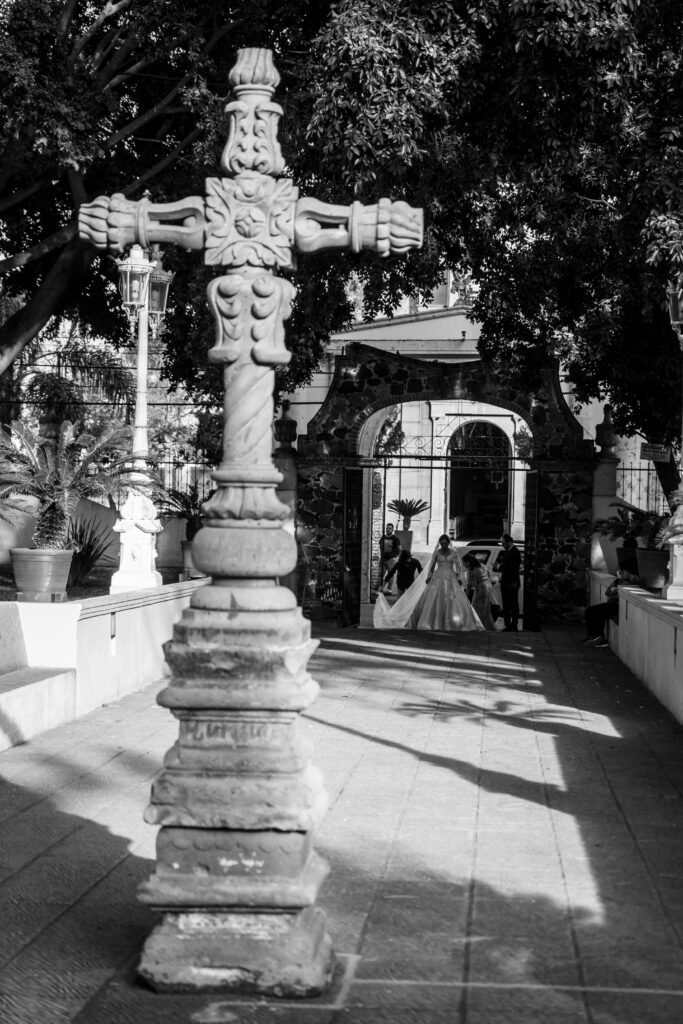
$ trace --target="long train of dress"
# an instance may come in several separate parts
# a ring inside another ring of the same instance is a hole
[[[408,589],[394,605],[390,606],[382,594],[378,594],[373,615],[373,625],[379,629],[406,629],[456,631],[483,630],[484,626],[472,607],[458,578],[464,576],[458,555],[453,551],[436,550],[427,570],[422,572]],[[433,577],[428,584],[427,578],[433,569]]]

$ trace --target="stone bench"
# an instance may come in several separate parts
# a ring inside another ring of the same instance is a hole
[[[4,750],[28,740],[39,734],[75,717],[76,699],[76,669],[42,667],[22,667],[0,674],[0,750]]]
[[[57,604],[0,602],[0,750],[19,743],[162,679],[166,670],[162,645],[172,637],[173,626],[189,603],[193,592],[209,581],[201,579],[151,589]]]

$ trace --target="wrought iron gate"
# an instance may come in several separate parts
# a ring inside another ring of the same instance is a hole
[[[362,543],[363,490],[363,470],[359,468],[346,468],[344,472],[343,518],[342,573],[341,625],[345,626],[357,624],[360,618]]]

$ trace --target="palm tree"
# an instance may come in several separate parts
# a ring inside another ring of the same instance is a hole
[[[403,517],[403,530],[410,530],[412,519],[431,507],[428,503],[418,499],[396,499],[386,505],[388,510],[394,512],[399,516]]]
[[[33,406],[42,412],[41,420],[53,421],[57,428],[63,420],[82,421],[88,409],[87,394],[94,392],[111,405],[112,411],[129,418],[135,398],[135,375],[122,363],[120,355],[113,347],[104,343],[89,343],[84,340],[76,325],[72,325],[66,339],[47,349],[43,338],[38,338],[25,352],[20,365],[14,375],[13,388],[19,403]]]
[[[40,437],[24,423],[13,422],[11,440],[0,437],[0,504],[4,518],[16,511],[26,511],[28,497],[37,501],[34,541],[36,548],[62,550],[68,547],[69,527],[81,498],[105,498],[113,483],[113,477],[126,455],[130,437],[130,430],[119,426],[111,427],[98,438],[80,431],[78,425],[65,420],[61,425],[57,439]],[[101,467],[104,462],[111,463],[110,472],[105,472]]]
[[[158,504],[159,514],[166,516],[174,516],[186,520],[186,540],[191,541],[202,526],[203,514],[203,504],[211,496],[200,493],[198,482],[194,481],[186,491],[171,489],[163,491],[161,500]]]

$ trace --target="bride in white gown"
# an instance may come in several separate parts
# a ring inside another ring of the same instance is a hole
[[[484,626],[468,600],[462,585],[465,574],[458,553],[452,548],[448,534],[439,538],[439,546],[434,552],[428,566],[394,605],[390,606],[382,594],[378,594],[373,616],[374,628],[396,629],[400,628],[455,631],[483,630]]]

